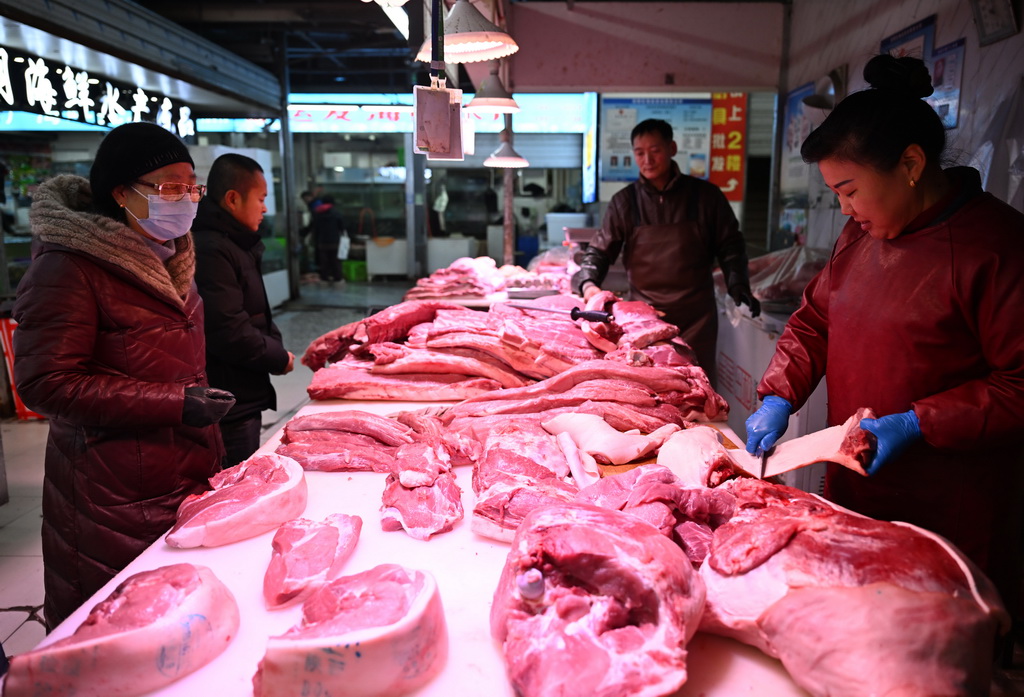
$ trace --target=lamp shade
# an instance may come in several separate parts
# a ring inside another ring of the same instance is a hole
[[[504,168],[524,168],[529,166],[528,161],[517,153],[508,142],[503,140],[501,144],[483,163],[485,167]]]
[[[502,83],[498,74],[499,70],[498,62],[494,61],[490,72],[490,76],[482,81],[480,89],[464,109],[468,112],[485,113],[517,113],[519,109],[518,105]]]
[[[497,59],[515,53],[520,48],[510,35],[489,21],[467,0],[457,0],[444,21],[444,58],[447,63],[463,63]],[[424,62],[431,62],[431,47],[429,37],[421,48],[415,59]]]
[[[811,107],[822,109],[831,109],[846,96],[846,81],[847,65],[831,70],[828,75],[818,79],[815,83],[815,90],[813,94],[803,97],[802,102]]]

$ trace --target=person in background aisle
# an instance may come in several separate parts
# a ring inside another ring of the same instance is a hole
[[[946,537],[983,569],[996,584],[1015,619],[1021,617],[1022,450],[1024,427],[1024,324],[1019,320],[1024,296],[1024,215],[982,190],[979,172],[969,167],[942,168],[946,129],[925,98],[933,92],[927,69],[918,58],[872,57],[863,71],[870,88],[847,96],[802,144],[803,160],[815,164],[848,218],[827,265],[807,286],[801,306],[789,321],[757,390],[764,403],[747,421],[747,451],[756,454],[769,450],[786,430],[790,413],[802,406],[823,376],[828,390],[828,424],[841,424],[861,407],[871,407],[879,418],[861,420],[860,426],[878,437],[867,478],[836,465],[828,465],[824,494],[830,500],[876,519],[908,521]]]
[[[334,197],[328,194],[321,197],[320,202],[313,210],[311,228],[317,252],[317,263],[320,280],[332,286],[338,281],[342,281],[341,261],[338,257],[339,246],[345,230],[345,225],[340,213],[336,210]]]
[[[276,394],[269,376],[286,374],[294,368],[294,355],[285,349],[280,332],[273,322],[261,269],[264,247],[258,229],[266,211],[267,184],[263,170],[254,159],[229,152],[217,158],[212,165],[207,180],[208,194],[199,204],[193,230],[196,246],[196,282],[204,302],[205,316],[207,372],[212,386],[228,390],[235,395],[236,403],[219,424],[227,453],[222,466],[231,467],[250,457],[260,447],[261,411],[276,408]]]
[[[632,153],[641,173],[637,181],[614,195],[607,209],[602,227],[582,255],[581,270],[573,278],[573,288],[587,300],[600,291],[608,269],[622,253],[632,299],[644,301],[664,313],[664,320],[679,327],[681,337],[693,348],[702,367],[713,381],[716,372],[717,312],[712,276],[715,259],[721,264],[729,293],[737,304],[745,303],[756,318],[761,306],[750,290],[745,242],[730,204],[718,187],[701,179],[683,174],[672,158],[678,153],[670,123],[650,118],[636,125],[631,132]]]
[[[88,179],[71,175],[57,176],[38,185],[30,215],[34,258],[20,285],[13,310],[16,389],[27,406],[50,419],[44,472],[42,537],[45,593],[44,612],[49,630],[54,628],[172,526],[182,499],[208,489],[208,479],[218,471],[224,450],[216,423],[234,403],[231,393],[207,386],[202,302],[194,282],[194,250],[190,227],[204,188],[196,185],[192,159],[183,141],[154,123],[136,122],[114,128],[101,142]]]

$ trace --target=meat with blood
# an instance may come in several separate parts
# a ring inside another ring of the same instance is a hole
[[[434,679],[444,667],[448,656],[448,636],[444,613],[436,582],[429,573],[392,564],[384,564],[363,572],[336,579],[316,591],[303,605],[301,622],[282,635],[269,638],[266,652],[253,679],[255,697],[275,697],[294,694],[323,695],[359,695],[363,697],[395,697],[416,691]]]
[[[355,549],[362,527],[362,519],[358,516],[336,513],[320,521],[299,518],[286,522],[277,530],[272,541],[272,557],[264,575],[263,592],[266,607],[276,609],[302,600],[322,585],[340,576],[345,564]]]
[[[686,644],[696,631],[704,600],[704,586],[679,548],[655,528],[628,514],[583,504],[562,504],[536,509],[526,517],[516,534],[493,599],[490,618],[492,634],[501,644],[509,677],[521,697],[616,697],[622,695],[653,697],[674,693],[686,680]]]
[[[177,520],[165,537],[167,544],[173,547],[185,548],[223,545],[271,531],[287,520],[300,516],[306,507],[307,488],[303,470],[295,460],[276,454],[257,454],[237,465],[222,471],[210,479],[211,490],[200,494],[192,495],[183,500],[177,511]]]
[[[97,604],[72,636],[12,657],[2,686],[5,697],[33,695],[92,697],[135,697],[163,688],[202,667],[220,655],[239,632],[239,610],[234,596],[208,567],[182,563],[137,573],[126,579],[104,600]]]

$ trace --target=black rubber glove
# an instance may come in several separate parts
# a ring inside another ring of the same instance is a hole
[[[194,386],[185,388],[185,395],[182,418],[183,424],[195,427],[202,427],[211,425],[219,422],[235,403],[234,395],[228,391],[209,387]]]
[[[746,304],[750,309],[750,313],[752,318],[760,315],[760,303],[752,294],[749,288],[742,286],[735,286],[729,290],[729,294],[737,306],[741,304]]]

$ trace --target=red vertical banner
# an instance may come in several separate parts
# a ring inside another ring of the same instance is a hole
[[[745,181],[748,98],[745,93],[712,93],[712,102],[710,165],[709,181],[717,185],[731,202],[743,202]]]

